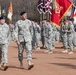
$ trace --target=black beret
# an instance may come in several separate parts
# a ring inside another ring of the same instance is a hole
[[[0,20],[3,19],[5,19],[5,16],[0,16]]]
[[[50,22],[50,20],[47,20],[47,22]]]
[[[20,14],[21,16],[26,13],[26,11],[22,11]]]

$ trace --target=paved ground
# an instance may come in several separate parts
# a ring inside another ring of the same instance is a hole
[[[0,69],[0,75],[76,75],[76,51],[73,52],[75,53],[71,55],[67,54],[64,54],[60,52],[64,49],[60,48],[62,46],[61,43],[59,43],[56,45],[56,49],[53,54],[47,54],[43,52],[45,50],[43,49],[37,51],[33,51],[33,61],[35,65],[35,67],[29,71],[27,69],[28,65],[27,67],[26,54],[24,51],[24,65],[25,69],[23,69],[23,70],[19,68],[19,63],[17,55],[18,54],[17,45],[15,43],[11,43],[11,45],[9,47],[9,51],[8,55],[9,61],[9,67],[7,71],[1,71]]]

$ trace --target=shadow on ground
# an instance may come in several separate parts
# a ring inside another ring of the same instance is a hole
[[[76,65],[69,64],[65,63],[49,63],[51,64],[64,67],[72,69],[76,69]]]

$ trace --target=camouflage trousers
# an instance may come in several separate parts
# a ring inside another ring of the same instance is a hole
[[[0,63],[5,64],[9,63],[8,62],[8,44],[0,44]]]
[[[76,32],[74,32],[73,37],[73,44],[75,48],[76,46]]]
[[[24,61],[23,60],[23,55],[24,49],[26,49],[26,53],[27,61],[32,61],[32,46],[31,41],[27,41],[29,42],[20,42],[20,45],[18,47],[18,57],[20,62]]]
[[[53,30],[52,38],[52,42],[51,40],[53,47],[55,47],[56,40],[55,39],[55,34],[56,34]]]
[[[58,30],[55,34],[55,38],[57,42],[58,41],[60,40],[60,32]]]
[[[41,36],[42,45],[45,46],[45,36]]]
[[[64,50],[65,50],[69,47],[68,44],[68,38],[67,34],[63,34],[62,39],[63,37],[63,42]]]
[[[52,38],[48,39],[47,37],[45,40],[45,45],[47,50],[52,50],[52,46],[53,48],[52,43]]]
[[[73,33],[69,34],[68,35],[68,42],[70,49],[70,51],[73,51],[74,50],[73,46],[74,48],[73,43]]]

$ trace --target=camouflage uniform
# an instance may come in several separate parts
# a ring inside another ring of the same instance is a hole
[[[60,39],[60,31],[58,27],[56,27],[56,31],[57,30],[55,35],[56,41],[59,41]]]
[[[76,24],[74,24],[74,29],[73,40],[73,44],[75,48],[76,46]]]
[[[35,48],[36,43],[36,39],[35,30],[35,24],[32,24],[32,28],[31,26],[32,30],[32,48]]]
[[[0,63],[5,64],[9,63],[8,62],[7,53],[8,55],[8,45],[9,33],[9,27],[6,23],[3,25],[0,24]]]
[[[20,62],[24,61],[23,60],[23,52],[25,47],[26,49],[27,61],[32,61],[32,43],[31,45],[32,40],[31,29],[32,24],[30,20],[26,19],[27,20],[20,20],[16,23],[15,32],[15,39],[20,42],[20,45],[18,47],[18,57]]]
[[[74,30],[74,26],[75,25],[71,24],[69,25],[68,26],[68,34],[67,32],[68,38],[68,43],[70,48],[70,52],[71,51],[75,50],[73,48],[73,38]]]
[[[7,41],[9,41],[9,45],[11,41],[14,41],[14,25],[13,27],[9,27],[9,32],[10,30],[9,34],[10,32],[10,39]]]
[[[37,48],[40,48],[40,44],[41,34],[40,36],[41,32],[41,29],[39,25],[37,23],[35,26],[35,32],[36,40],[36,44]]]
[[[56,26],[52,24],[52,30],[53,28],[52,35],[53,33],[52,38],[52,43],[53,47],[55,47],[56,37],[57,27]]]
[[[63,36],[62,34],[63,44],[64,49],[65,51],[68,47],[68,38],[67,34],[68,26],[64,25],[62,25],[62,32]]]
[[[41,38],[43,47],[45,47],[45,35],[46,25],[44,24],[42,24],[41,33]]]
[[[49,23],[49,25],[47,25],[45,33],[45,37],[46,45],[47,50],[51,51],[52,49],[52,27]]]

